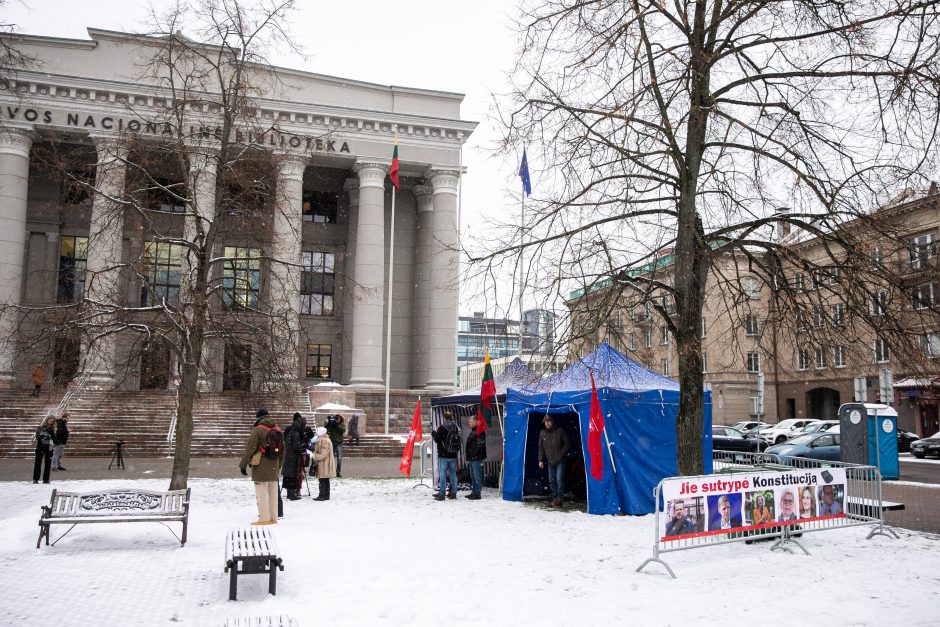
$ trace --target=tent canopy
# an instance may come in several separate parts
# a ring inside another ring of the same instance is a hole
[[[508,388],[521,388],[530,385],[538,380],[540,375],[521,359],[517,357],[510,362],[503,371],[494,377],[497,397],[505,397]],[[446,405],[479,404],[481,396],[481,386],[446,396],[431,398],[432,407]]]
[[[588,512],[598,514],[646,514],[655,511],[653,492],[660,480],[677,474],[676,451],[676,420],[680,388],[676,382],[644,367],[604,343],[594,352],[561,372],[521,389],[509,389],[506,399],[506,430],[504,444],[504,499],[521,501],[523,497],[545,491],[544,472],[538,468],[538,435],[544,414],[558,415],[557,425],[566,424],[574,454],[578,452],[578,436],[584,457]],[[590,465],[587,442],[589,427],[591,391],[590,373],[595,377],[601,409],[605,422],[605,433],[602,439],[604,472],[601,480],[594,479],[586,470]],[[711,472],[711,393],[705,393],[703,451],[706,472]]]

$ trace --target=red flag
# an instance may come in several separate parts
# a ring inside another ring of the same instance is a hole
[[[479,435],[486,431],[488,427],[492,426],[492,419],[494,411],[496,396],[496,390],[488,349],[485,349],[485,355],[484,370],[481,389],[481,400],[478,408],[476,432]]]
[[[421,419],[421,399],[419,397],[413,418],[407,442],[400,463],[400,470],[405,476],[410,478],[415,442],[423,439],[423,433]]]
[[[605,426],[593,375],[591,372],[592,393],[590,405],[589,433],[588,438],[588,450],[590,457],[590,468],[591,476],[596,480],[600,481],[603,477],[603,452],[601,439]]]
[[[399,168],[398,145],[398,138],[396,132],[393,151],[393,156],[389,175],[392,183],[396,191],[400,191],[399,182]]]

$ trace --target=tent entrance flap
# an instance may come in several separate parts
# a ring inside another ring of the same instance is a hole
[[[577,500],[585,500],[587,491],[580,422],[578,414],[570,409],[563,411],[552,411],[548,413],[540,411],[533,411],[528,414],[526,440],[522,498],[527,499],[545,498],[551,495],[547,469],[539,468],[539,435],[543,427],[543,420],[547,416],[553,420],[556,428],[563,429],[568,437],[570,445],[565,461],[564,489],[568,497]]]

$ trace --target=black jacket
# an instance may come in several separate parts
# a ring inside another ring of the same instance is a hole
[[[53,426],[39,426],[36,431],[35,437],[37,441],[37,448],[50,449],[54,442]]]
[[[57,419],[56,422],[54,437],[54,444],[59,445],[66,445],[69,437],[69,430],[67,424],[67,422],[61,419]]]
[[[466,441],[465,448],[466,461],[483,461],[487,458],[486,441],[486,431],[478,436],[475,430],[471,430]]]
[[[458,452],[448,452],[445,445],[449,431],[452,429],[457,431],[459,436],[459,429],[454,420],[446,420],[432,433],[432,437],[436,444],[439,458],[451,459],[458,457]]]
[[[302,416],[300,419],[294,419],[291,425],[284,433],[285,443],[285,453],[282,474],[285,477],[296,477],[299,472],[299,468],[303,463],[303,453],[306,448],[307,442],[305,439],[306,421]]]
[[[327,430],[327,434],[333,444],[334,450],[343,444],[343,438],[346,428],[346,427],[337,420],[330,421],[328,420],[325,426]]]
[[[554,425],[551,430],[544,428],[542,429],[539,436],[539,461],[551,464],[556,464],[564,462],[567,453],[570,447],[569,439],[565,430]]]

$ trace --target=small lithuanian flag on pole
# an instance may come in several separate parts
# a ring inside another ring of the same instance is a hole
[[[398,144],[397,132],[395,137],[392,160],[389,176],[396,191],[400,191],[399,180],[399,167]]]

